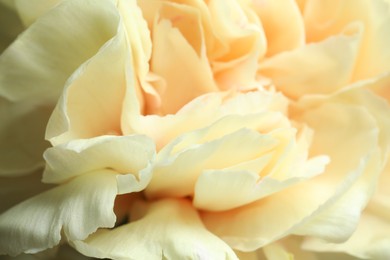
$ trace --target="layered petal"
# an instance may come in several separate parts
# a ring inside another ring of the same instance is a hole
[[[103,169],[111,169],[119,173],[138,175],[140,171],[148,167],[154,159],[155,155],[155,150],[153,142],[145,136],[137,135],[131,136],[100,136],[95,138],[89,139],[74,140],[67,143],[49,148],[44,155],[47,164],[43,176],[43,181],[49,183],[61,183],[68,180],[73,177],[92,171]]]
[[[71,243],[77,250],[86,255],[101,258],[126,259],[180,259],[237,259],[232,249],[221,240],[210,232],[204,227],[198,214],[188,201],[182,200],[165,199],[154,202],[151,202],[144,216],[130,223],[111,230],[100,230],[93,234],[83,241],[75,241]]]
[[[299,119],[309,125],[315,132],[311,151],[312,156],[322,153],[329,155],[331,161],[322,175],[298,184],[283,190],[259,201],[237,209],[218,213],[203,212],[202,217],[207,227],[230,244],[234,248],[246,251],[252,250],[267,244],[288,234],[312,235],[335,241],[342,241],[347,239],[355,229],[361,212],[371,195],[383,166],[383,162],[380,155],[381,145],[388,147],[389,143],[380,137],[380,133],[388,133],[387,128],[383,129],[380,125],[376,115],[370,113],[371,107],[366,108],[359,106],[359,99],[353,98],[355,92],[350,92],[341,97],[327,100],[316,107],[303,109]],[[359,98],[371,100],[374,105],[379,100],[367,92],[358,90]],[[388,114],[388,108],[385,109],[384,113]],[[344,160],[348,153],[348,161]],[[334,149],[335,144],[339,145]]]
[[[28,253],[35,253],[57,245],[61,241],[62,231],[67,240],[81,240],[86,238],[90,234],[100,227],[114,227],[116,217],[113,211],[114,202],[117,192],[116,173],[108,170],[102,170],[81,176],[67,183],[37,195],[13,207],[0,215],[0,254],[5,254],[16,255],[23,252]]]

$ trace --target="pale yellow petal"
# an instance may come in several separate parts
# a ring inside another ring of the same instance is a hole
[[[195,183],[202,171],[210,169],[223,169],[243,162],[252,160],[261,156],[272,150],[278,141],[271,136],[263,135],[258,132],[264,126],[267,130],[271,122],[274,123],[282,120],[277,119],[277,114],[270,113],[268,114],[258,114],[243,116],[234,115],[225,117],[208,127],[185,134],[175,139],[158,153],[155,165],[153,169],[154,174],[153,178],[146,191],[149,196],[185,196],[193,194]],[[239,151],[236,147],[240,147]]]
[[[361,28],[356,25],[349,29],[351,31],[331,37],[321,42],[309,44],[297,49],[279,54],[269,58],[260,63],[259,75],[271,78],[277,89],[282,91],[286,95],[295,99],[307,94],[313,93],[323,93],[325,94],[334,92],[344,86],[351,80],[355,66],[355,63],[360,40]]]
[[[116,217],[113,211],[114,202],[117,192],[116,173],[106,170],[105,171],[95,172],[81,176],[63,185],[57,187],[35,196],[19,204],[0,215],[0,254],[5,254],[16,255],[23,252],[28,253],[35,253],[57,245],[60,241],[62,232],[68,240],[79,240],[84,239],[90,234],[100,227],[110,227],[114,226]]]
[[[77,250],[86,255],[101,258],[124,259],[211,259],[237,259],[232,249],[221,240],[206,229],[203,225],[198,214],[188,201],[182,200],[165,199],[159,201],[151,202],[146,214],[138,220],[111,230],[100,230],[83,241],[73,241],[72,244]]]
[[[128,174],[133,174],[138,176],[139,172],[148,166],[154,158],[155,154],[154,143],[150,139],[145,136],[137,135],[132,136],[102,136],[90,139],[86,139],[74,140],[67,143],[49,148],[44,154],[46,162],[46,167],[43,176],[43,181],[49,183],[61,183],[68,180],[73,177],[92,171],[103,169],[111,169],[119,173]]]
[[[15,0],[15,5],[21,19],[26,27],[30,26],[30,25],[52,8],[56,6],[58,4],[64,0]]]
[[[16,39],[13,43],[0,57],[0,95],[12,101],[21,101],[36,104],[54,104],[57,100],[67,79],[76,68],[96,53],[103,44],[112,37],[116,29],[116,23],[111,10],[107,6],[107,2],[103,1],[81,1],[69,0],[59,5],[43,16]]]

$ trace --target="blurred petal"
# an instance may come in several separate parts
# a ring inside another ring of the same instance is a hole
[[[19,15],[25,26],[27,27],[29,26],[48,11],[63,0],[15,0],[15,5],[19,13]]]
[[[182,200],[177,200],[167,199],[152,202],[144,217],[138,220],[111,230],[100,230],[89,237],[84,241],[73,241],[72,244],[77,250],[86,255],[101,258],[126,259],[233,259],[237,259],[233,251],[221,240],[208,231],[203,225],[196,211],[189,202]]]
[[[12,101],[21,101],[36,104],[54,104],[57,100],[67,79],[74,70],[89,58],[94,55],[101,46],[112,37],[116,29],[116,22],[106,1],[83,1],[69,0],[59,5],[43,16],[16,39],[13,43],[0,57],[0,95]]]
[[[45,171],[43,175],[43,181],[49,183],[61,183],[73,177],[92,171],[103,169],[111,169],[117,172],[138,175],[138,173],[149,165],[154,158],[155,154],[154,143],[150,139],[145,136],[137,135],[131,136],[100,136],[95,138],[89,139],[74,140],[67,143],[49,148],[44,155],[47,163]]]
[[[43,151],[49,146],[48,142],[44,140],[44,134],[47,121],[51,112],[51,108],[42,106],[34,108],[27,104],[23,103],[14,103],[6,101],[0,97],[0,147],[0,176],[18,176],[27,174],[44,167],[44,162],[42,156]]]
[[[7,198],[0,201],[0,214],[15,205],[52,187],[51,185],[43,184],[41,180],[42,175],[40,171],[34,173],[27,176],[8,178],[10,177],[0,177],[0,198]]]
[[[363,38],[360,47],[356,67],[353,76],[353,81],[369,78],[388,71],[390,67],[390,51],[388,47],[390,44],[390,37],[388,30],[390,23],[390,18],[389,14],[390,8],[390,2],[385,0],[368,1],[362,0],[349,0],[343,1],[333,0],[329,1],[313,0],[307,0],[304,11],[304,17],[306,28],[308,41],[319,41],[331,36],[339,33],[352,22],[358,22],[364,27]]]
[[[267,56],[271,56],[284,51],[289,51],[300,47],[305,44],[305,29],[303,20],[297,4],[294,0],[258,0],[256,1],[252,1],[253,8],[259,16],[261,20],[265,32],[267,43]]]
[[[116,217],[113,211],[114,202],[117,192],[116,173],[106,170],[105,171],[95,172],[81,176],[65,184],[44,192],[21,203],[0,215],[0,254],[5,254],[16,255],[22,253],[35,253],[57,245],[60,241],[62,232],[68,240],[81,240],[86,238],[90,234],[100,227],[114,227]]]
[[[319,252],[340,252],[349,254],[359,258],[368,259],[390,259],[390,240],[389,236],[390,232],[390,218],[385,219],[369,212],[362,213],[357,229],[351,238],[344,243],[338,244],[325,242],[325,241],[313,238],[308,238],[303,245],[306,250],[311,250]]]
[[[9,5],[4,1],[0,1],[0,54],[14,41],[18,34],[22,32],[24,28],[13,5],[13,2],[9,1]]]
[[[351,27],[340,35],[333,36],[321,42],[309,44],[297,49],[279,54],[269,58],[260,63],[260,75],[271,78],[277,89],[282,91],[286,95],[295,99],[307,94],[314,93],[330,93],[334,92],[348,83],[351,79],[354,68],[361,35],[362,28],[356,24],[349,26]]]

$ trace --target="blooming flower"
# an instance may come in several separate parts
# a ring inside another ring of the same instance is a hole
[[[15,256],[23,253],[35,254],[66,243],[85,256],[116,259],[291,259],[321,259],[327,256],[320,252],[348,254],[358,258],[389,259],[390,207],[388,203],[390,131],[390,53],[389,48],[390,2],[385,0],[324,1],[260,0],[186,0],[176,1],[154,0],[108,0],[4,1],[0,4],[3,17],[13,28],[1,27],[0,85],[1,145],[0,169],[5,203],[1,202],[0,229],[0,253]],[[42,176],[43,185],[36,180]]]

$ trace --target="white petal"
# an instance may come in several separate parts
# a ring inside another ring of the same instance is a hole
[[[21,203],[0,215],[0,254],[5,254],[16,255],[23,252],[28,253],[35,253],[54,246],[60,242],[62,232],[68,240],[79,240],[84,239],[90,234],[100,227],[114,227],[116,217],[113,211],[114,202],[117,192],[116,173],[106,170],[106,171],[94,172],[79,177],[65,184],[44,192]]]
[[[78,251],[86,255],[101,258],[124,259],[190,259],[237,259],[232,249],[227,246],[224,242],[205,229],[196,211],[189,202],[182,200],[165,199],[160,201],[152,202],[145,216],[138,220],[111,230],[100,230],[83,241],[73,241],[72,243]]]
[[[36,104],[54,104],[57,100],[68,77],[77,67],[97,52],[102,45],[113,36],[116,30],[117,20],[106,1],[79,1],[69,0],[59,5],[43,16],[23,33],[0,57],[0,95],[12,101],[21,101]]]
[[[102,169],[111,169],[117,172],[122,173],[133,174],[137,177],[141,170],[147,167],[155,157],[155,150],[153,141],[145,136],[137,135],[131,136],[102,136],[90,139],[73,140],[67,143],[49,148],[44,154],[47,163],[45,171],[43,175],[43,181],[49,183],[61,183],[73,177],[92,171]]]

